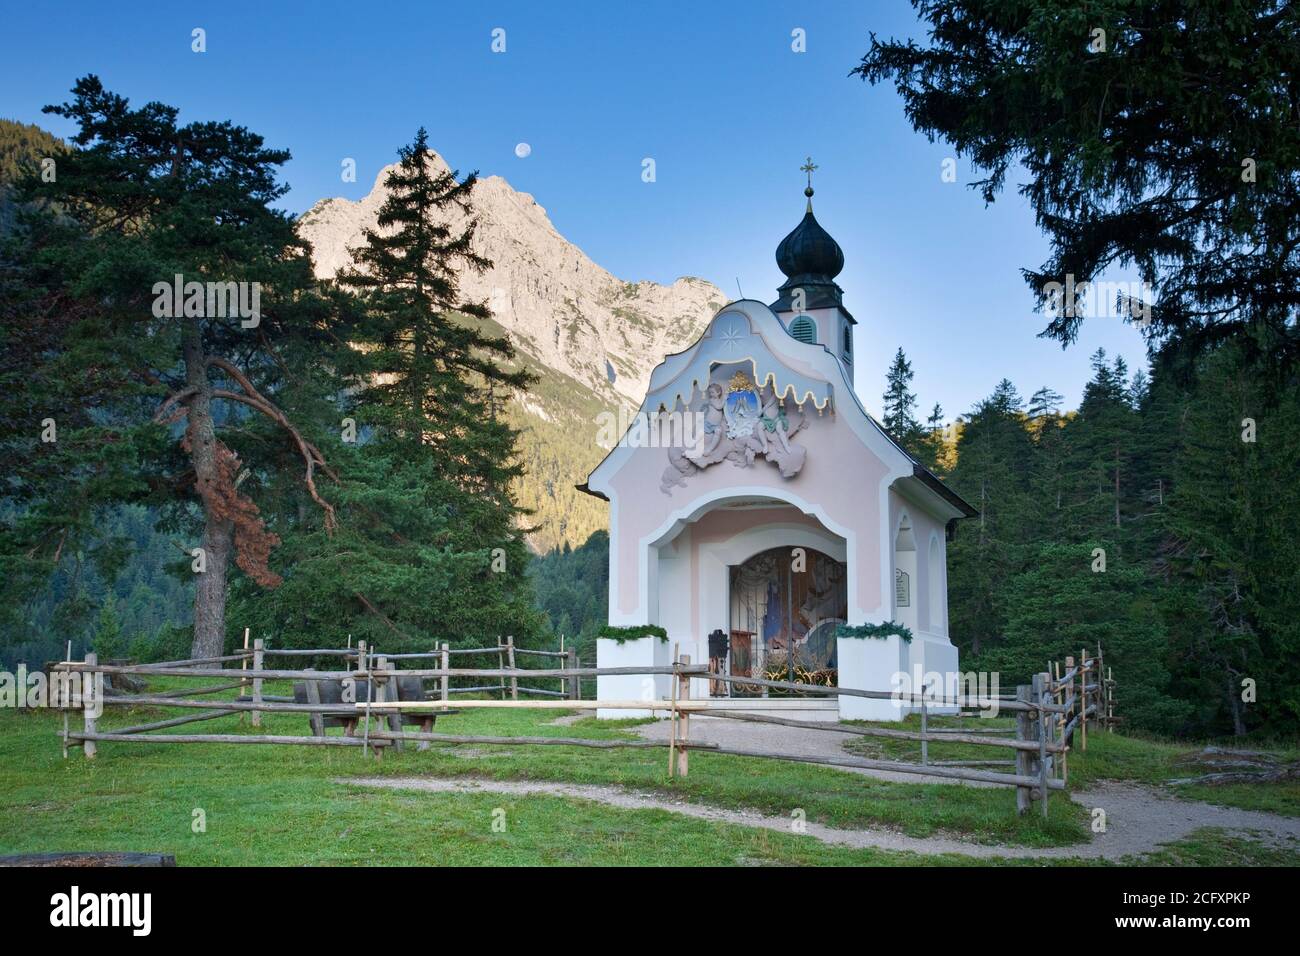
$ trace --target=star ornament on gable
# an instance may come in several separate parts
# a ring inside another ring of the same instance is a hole
[[[722,333],[721,340],[724,348],[729,354],[735,351],[745,336],[738,324],[732,323]]]

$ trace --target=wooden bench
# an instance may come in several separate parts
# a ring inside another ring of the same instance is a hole
[[[343,727],[346,736],[354,736],[362,714],[353,707],[372,699],[368,679],[355,680],[351,699],[345,702],[343,692],[343,679],[324,675],[319,679],[296,681],[293,686],[294,702],[316,705],[339,705],[337,714],[315,713],[308,716],[313,736],[325,736],[325,727]],[[418,726],[423,734],[432,732],[438,714],[431,712],[396,711],[385,714],[377,712],[380,717],[386,716],[390,732],[400,733],[402,726]],[[420,701],[436,699],[426,692],[420,677],[398,675],[388,686],[390,690],[395,684],[398,701]],[[428,749],[428,741],[420,741],[418,749]],[[442,713],[453,713],[449,710]]]

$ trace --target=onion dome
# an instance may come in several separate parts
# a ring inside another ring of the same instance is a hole
[[[814,193],[811,183],[811,172],[817,167],[809,160],[802,169],[810,176],[804,193],[807,198],[806,212],[802,220],[779,244],[776,251],[776,263],[788,280],[779,288],[780,298],[770,306],[777,313],[794,312],[793,294],[796,289],[803,289],[803,311],[831,307],[839,308],[850,321],[854,321],[842,305],[842,291],[833,279],[844,269],[845,261],[841,247],[817,221],[813,213],[811,200]]]

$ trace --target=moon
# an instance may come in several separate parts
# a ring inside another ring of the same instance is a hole
[[[531,154],[531,146],[527,143],[522,142],[517,144],[514,150],[516,156],[521,159],[526,158]]]

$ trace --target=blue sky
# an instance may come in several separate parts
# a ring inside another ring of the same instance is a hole
[[[182,119],[232,119],[292,152],[285,207],[299,213],[324,196],[359,198],[421,123],[429,129],[431,144],[457,168],[501,176],[542,203],[558,230],[620,279],[670,282],[681,275],[701,275],[728,293],[771,301],[782,278],[773,261],[775,245],[803,216],[803,157],[814,156],[817,218],[843,246],[847,266],[838,279],[856,319],[857,392],[878,412],[886,367],[900,345],[912,361],[922,410],[939,401],[951,421],[1008,376],[1025,396],[1047,383],[1076,405],[1089,374],[1088,357],[1099,346],[1139,366],[1145,351],[1137,331],[1114,318],[1090,318],[1070,350],[1035,336],[1045,324],[1018,270],[1042,263],[1048,251],[1027,204],[1013,190],[988,207],[964,184],[979,177],[959,160],[956,184],[942,181],[940,166],[951,150],[912,131],[892,87],[870,87],[848,74],[869,46],[869,35],[923,37],[906,2],[555,3],[144,3],[6,4],[0,48],[0,116],[33,122],[66,136],[71,125],[40,113],[41,105],[63,101],[76,77],[91,72],[138,104],[154,98],[180,107]],[[207,53],[191,52],[191,30],[206,29]],[[340,181],[343,158],[357,160],[357,182]],[[642,182],[642,159],[655,159],[657,182]],[[791,31],[806,30],[807,52],[793,53]],[[505,29],[506,53],[491,52],[493,29]],[[519,142],[532,147],[527,159],[514,154]]]

